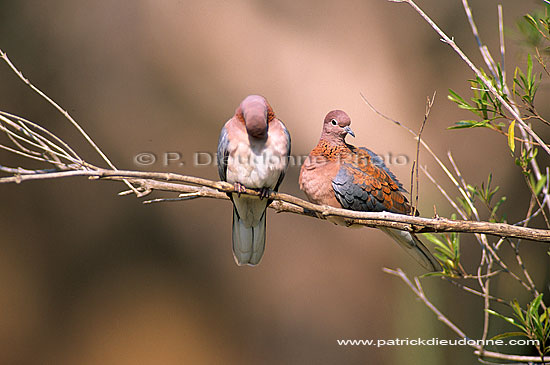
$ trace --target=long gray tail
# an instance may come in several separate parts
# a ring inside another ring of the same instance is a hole
[[[405,231],[398,230],[390,228],[379,228],[387,234],[403,248],[412,257],[422,266],[427,270],[435,272],[442,270],[441,266],[431,253],[417,237],[412,233]]]
[[[254,266],[259,263],[263,255],[265,247],[266,215],[265,210],[257,225],[248,225],[239,217],[236,206],[233,206],[233,230],[232,235],[234,259],[239,266],[248,265]]]

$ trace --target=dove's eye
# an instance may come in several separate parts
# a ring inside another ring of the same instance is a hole
[[[334,119],[332,119],[331,122],[332,125],[336,126],[337,125],[337,121]]]

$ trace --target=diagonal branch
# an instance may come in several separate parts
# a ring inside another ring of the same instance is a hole
[[[285,193],[272,192],[270,197],[274,202],[271,206],[279,212],[288,212],[323,219],[334,216],[347,218],[349,225],[362,225],[370,227],[388,227],[417,233],[434,232],[457,232],[487,234],[503,237],[521,238],[541,242],[550,242],[550,230],[530,228],[502,223],[495,223],[480,221],[454,220],[443,218],[432,219],[385,212],[361,212],[318,205]],[[44,173],[18,174],[12,176],[0,178],[0,183],[18,183],[34,180],[40,180],[79,176],[85,176],[96,179],[121,180],[127,180],[140,186],[142,191],[148,192],[158,190],[182,193],[199,193],[201,197],[220,199],[227,199],[226,193],[235,192],[233,185],[222,181],[214,181],[197,177],[168,173],[102,169],[98,168],[93,170],[85,169]],[[244,194],[259,196],[259,192],[248,189]]]
[[[531,128],[530,126],[525,123],[515,108],[509,103],[503,97],[486,77],[473,63],[466,55],[456,44],[454,40],[445,34],[433,20],[412,0],[388,0],[392,2],[401,2],[408,3],[441,37],[443,42],[449,45],[474,72],[480,79],[487,88],[502,104],[510,113],[518,123],[533,139],[540,143],[542,148],[550,155],[550,149],[542,140]]]

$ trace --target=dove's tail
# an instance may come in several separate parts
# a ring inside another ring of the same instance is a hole
[[[415,235],[409,232],[390,228],[379,228],[387,234],[402,247],[406,250],[405,251],[427,270],[433,272],[441,271],[442,269],[439,263],[431,253]]]
[[[259,263],[263,255],[265,247],[266,215],[266,211],[264,210],[258,222],[255,219],[251,224],[240,217],[236,208],[234,205],[233,214],[233,232],[232,234],[234,259],[239,266],[246,265],[256,266]]]

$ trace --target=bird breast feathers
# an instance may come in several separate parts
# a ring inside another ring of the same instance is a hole
[[[228,146],[229,150],[227,169],[227,181],[230,183],[238,182],[249,188],[274,188],[278,181],[280,175],[286,170],[288,163],[288,144],[286,137],[283,133],[272,133],[270,130],[266,141],[249,138],[247,134],[241,135],[241,138],[232,138]]]

